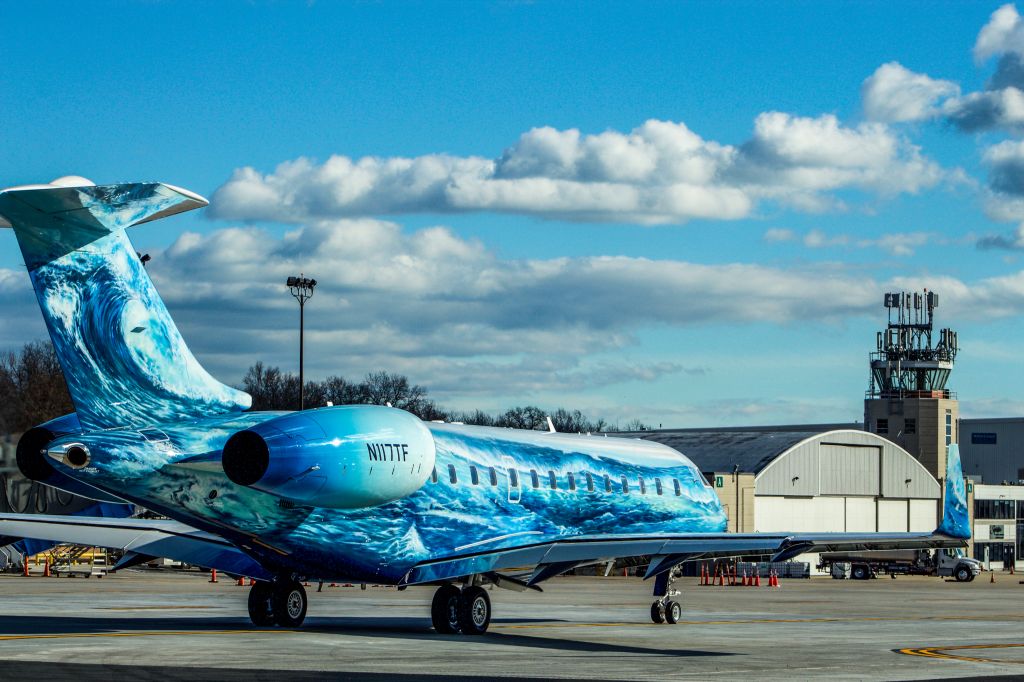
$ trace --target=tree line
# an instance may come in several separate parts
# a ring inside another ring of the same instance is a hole
[[[305,400],[307,407],[354,404],[390,405],[410,412],[425,420],[440,420],[476,425],[541,430],[548,430],[548,415],[559,432],[639,431],[649,428],[639,420],[633,420],[620,427],[600,418],[591,419],[580,411],[563,408],[547,411],[535,406],[518,406],[493,414],[481,410],[459,411],[445,409],[429,397],[427,388],[413,383],[404,375],[382,371],[368,373],[362,380],[356,382],[340,376],[331,376],[321,381],[306,381]],[[18,433],[74,410],[54,348],[49,341],[35,341],[24,345],[22,349],[0,354],[0,433]],[[240,387],[253,397],[252,410],[299,410],[299,381],[297,375],[257,362],[247,370]]]

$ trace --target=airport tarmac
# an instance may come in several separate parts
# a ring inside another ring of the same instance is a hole
[[[649,622],[650,584],[635,578],[564,577],[545,582],[543,594],[493,590],[494,618],[487,636],[439,636],[431,630],[428,612],[432,589],[334,587],[310,588],[310,613],[302,630],[258,629],[250,625],[246,610],[247,591],[223,576],[213,585],[202,574],[130,570],[100,579],[0,576],[0,679],[116,679],[120,678],[256,680],[317,679],[332,670],[331,679],[422,680],[466,676],[476,678],[549,678],[626,680],[721,678],[929,679],[1024,674],[1024,576],[997,575],[993,585],[986,574],[968,585],[920,576],[868,581],[784,580],[781,588],[699,587],[695,578],[680,579],[685,622],[660,626]]]

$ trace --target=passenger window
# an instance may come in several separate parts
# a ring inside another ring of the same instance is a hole
[[[674,489],[674,491],[676,496],[680,496],[681,494],[681,487],[679,482],[678,479],[673,479]]]
[[[537,471],[531,468],[530,473],[532,486],[536,489],[540,487],[539,481],[539,477]]]
[[[437,483],[438,479],[438,477],[436,468],[435,466],[432,470],[430,478],[432,483]]]
[[[470,469],[471,477],[471,481],[473,485],[479,485],[479,476],[478,471],[475,465],[471,465]]]
[[[549,470],[548,475],[550,487],[553,490],[557,489],[557,482],[555,473],[551,470]]]
[[[457,484],[458,481],[455,466],[449,463],[448,467],[450,483],[453,484]]]
[[[494,467],[489,467],[489,473],[490,483],[493,487],[498,485],[498,478],[497,473]]]
[[[604,475],[605,493],[612,493],[612,485],[610,477],[608,474]]]
[[[567,473],[568,485],[570,491],[576,491],[576,486],[574,474],[571,472]]]
[[[656,492],[658,496],[663,495],[663,487],[662,482],[660,478],[655,478],[655,482]]]
[[[588,492],[594,492],[594,483],[592,475],[589,472],[585,473],[587,488]]]
[[[644,479],[642,477],[639,477],[639,488],[641,495],[646,494],[646,488]]]
[[[622,491],[624,494],[628,494],[630,491],[628,482],[626,477],[622,475],[621,479]]]
[[[519,479],[517,470],[513,469],[508,469],[510,484],[512,488],[519,488]]]

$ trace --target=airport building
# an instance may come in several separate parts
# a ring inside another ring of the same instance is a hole
[[[640,432],[632,435],[669,445],[691,458],[719,496],[728,515],[729,532],[908,532],[933,530],[939,523],[942,487],[920,461],[898,445],[878,435],[844,425],[803,425],[777,427],[667,430]],[[816,564],[816,557],[806,555],[802,560]]]

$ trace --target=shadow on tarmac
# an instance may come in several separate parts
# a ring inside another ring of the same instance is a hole
[[[491,631],[484,635],[471,637],[436,634],[426,619],[345,617],[339,618],[310,618],[294,635],[305,633],[325,635],[335,634],[356,637],[448,642],[472,640],[481,644],[588,653],[677,657],[712,657],[737,655],[729,652],[643,647],[601,642],[578,641],[561,637],[532,636]],[[0,636],[37,635],[99,635],[121,633],[202,633],[279,631],[275,628],[256,628],[246,619],[223,617],[201,618],[93,618],[47,616],[21,616],[4,620]],[[552,619],[502,619],[494,621],[521,624],[540,622],[550,623]],[[414,676],[406,679],[431,679],[430,676]],[[5,668],[3,677],[10,679]]]

